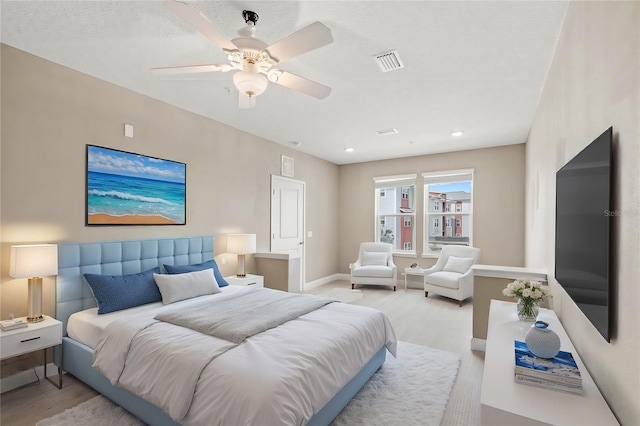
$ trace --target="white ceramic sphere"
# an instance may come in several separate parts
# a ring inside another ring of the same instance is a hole
[[[525,342],[530,352],[540,358],[553,358],[558,354],[561,344],[560,339],[556,333],[551,329],[547,328],[548,324],[542,321],[538,321],[533,325],[532,325],[525,338]]]

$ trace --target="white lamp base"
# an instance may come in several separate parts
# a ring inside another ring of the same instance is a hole
[[[42,313],[42,277],[34,277],[28,279],[28,295],[29,301],[28,314],[26,318],[27,322],[36,323],[44,320]]]

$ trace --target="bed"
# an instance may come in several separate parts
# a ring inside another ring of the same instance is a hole
[[[214,357],[206,366],[199,377],[186,415],[175,420],[159,407],[111,382],[92,367],[94,350],[99,343],[97,336],[117,323],[124,324],[122,316],[148,320],[172,305],[204,303],[206,298],[216,299],[215,303],[230,299],[249,296],[242,294],[256,290],[233,286],[224,287],[220,294],[191,299],[165,306],[160,303],[153,303],[107,315],[96,315],[96,303],[90,288],[82,278],[83,274],[122,275],[138,273],[164,265],[192,265],[212,260],[214,251],[212,236],[70,244],[59,244],[59,271],[57,281],[56,317],[63,322],[63,344],[55,359],[62,368],[151,425],[200,424],[296,424],[325,425],[330,423],[385,360],[387,348],[394,354],[396,341],[391,325],[382,313],[369,308],[338,303],[330,303],[279,326],[253,336]],[[278,383],[286,384],[281,389],[270,388]],[[288,375],[292,370],[299,370],[295,377]],[[168,377],[175,372],[165,369]],[[260,382],[269,392],[261,390]]]

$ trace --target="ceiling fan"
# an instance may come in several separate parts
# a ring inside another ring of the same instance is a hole
[[[188,24],[192,26],[220,48],[227,54],[229,64],[206,64],[183,66],[152,68],[151,73],[159,75],[185,74],[234,71],[233,82],[239,93],[239,108],[250,108],[255,106],[255,98],[265,91],[269,81],[322,100],[330,94],[332,88],[275,67],[284,61],[331,43],[333,39],[330,29],[320,22],[315,22],[270,45],[255,37],[255,26],[258,20],[258,14],[245,9],[242,14],[247,26],[238,30],[239,37],[229,40],[216,29],[203,13],[185,3],[175,0],[169,0],[164,3],[168,9]]]

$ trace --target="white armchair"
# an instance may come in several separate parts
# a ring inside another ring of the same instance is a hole
[[[388,243],[381,243],[367,242],[360,245],[358,260],[350,265],[352,289],[359,284],[378,285],[393,286],[393,290],[396,291],[397,277],[397,269],[394,263],[392,254],[393,246]]]
[[[481,252],[479,248],[460,246],[445,246],[440,253],[440,257],[435,265],[424,271],[424,282],[425,298],[431,292],[460,301],[458,306],[462,306],[462,301],[473,296],[473,272],[470,267],[479,260]]]

